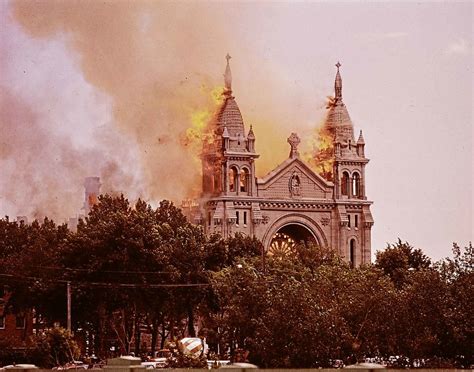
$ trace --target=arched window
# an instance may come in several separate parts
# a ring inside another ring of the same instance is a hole
[[[349,195],[350,183],[350,178],[348,172],[343,172],[341,183],[341,191],[342,195]]]
[[[351,239],[350,241],[349,252],[349,262],[351,267],[355,267],[356,243],[355,239]]]
[[[247,168],[243,168],[240,173],[240,192],[248,192],[249,190],[249,172]]]
[[[353,196],[358,198],[360,195],[360,177],[358,173],[356,172],[355,172],[352,177],[352,189],[351,191]]]
[[[215,193],[219,193],[222,189],[222,183],[221,170],[218,168],[216,168],[212,177],[212,184],[213,190],[211,190]]]
[[[235,167],[231,167],[229,171],[229,191],[232,192],[236,192],[237,188],[237,174],[238,176],[237,168]]]

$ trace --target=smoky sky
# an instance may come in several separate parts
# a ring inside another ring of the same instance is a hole
[[[342,62],[343,97],[357,132],[363,129],[367,155],[371,160],[366,169],[368,199],[374,200],[373,251],[400,237],[425,250],[434,258],[447,255],[454,240],[462,244],[472,238],[472,127],[472,3],[282,3],[127,1],[1,1],[0,68],[1,99],[0,168],[0,212],[11,215],[47,215],[62,219],[81,212],[84,176],[101,176],[104,191],[124,192],[131,200],[139,197],[156,204],[162,197],[178,201],[200,191],[200,166],[198,148],[182,140],[196,111],[213,109],[209,93],[224,81],[225,55],[230,52],[234,94],[242,112],[247,131],[251,123],[256,136],[257,172],[260,177],[289,156],[288,136],[295,131],[302,138],[301,153],[312,150],[315,134],[324,118],[327,96],[332,94],[336,61]]]

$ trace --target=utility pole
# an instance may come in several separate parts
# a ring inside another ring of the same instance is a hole
[[[71,282],[69,281],[67,281],[67,329],[70,333],[72,331],[71,326]]]

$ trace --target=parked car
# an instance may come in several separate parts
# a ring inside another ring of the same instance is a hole
[[[219,368],[223,366],[229,365],[230,364],[230,360],[207,360],[207,364],[209,369],[215,368]]]
[[[222,368],[228,368],[251,369],[257,368],[259,367],[255,365],[250,363],[244,362],[237,362],[235,363],[226,365],[221,367]]]
[[[38,369],[38,367],[32,364],[16,364],[14,365],[8,365],[0,368],[0,371],[5,371],[13,369]]]
[[[63,370],[78,369],[83,370],[88,369],[89,365],[81,361],[73,361],[71,362],[66,364],[62,366],[54,367],[53,370]]]
[[[161,365],[161,363],[156,361],[146,361],[148,362],[143,362],[142,361],[141,366],[143,366],[147,369],[164,368]]]

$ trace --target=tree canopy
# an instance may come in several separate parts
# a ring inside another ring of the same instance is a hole
[[[124,196],[103,195],[74,231],[47,218],[30,224],[0,218],[0,282],[9,286],[4,312],[35,314],[41,344],[45,346],[47,337],[63,340],[70,336],[59,331],[47,334],[56,322],[66,326],[66,286],[69,281],[72,288],[72,329],[77,340],[89,339],[89,344],[78,342],[81,352],[106,357],[112,345],[122,353],[152,351],[162,348],[169,342],[187,335],[205,337],[213,352],[238,360],[247,359],[262,367],[314,367],[334,365],[335,359],[350,363],[365,357],[402,356],[408,364],[423,360],[426,366],[467,366],[473,363],[473,318],[474,258],[472,244],[464,248],[454,245],[452,257],[434,263],[420,250],[400,240],[377,253],[375,263],[351,269],[330,247],[296,246],[293,256],[263,256],[263,244],[254,238],[238,234],[224,239],[219,235],[206,236],[201,228],[188,222],[180,209],[168,201],[162,201],[156,209],[140,199],[132,205]]]

